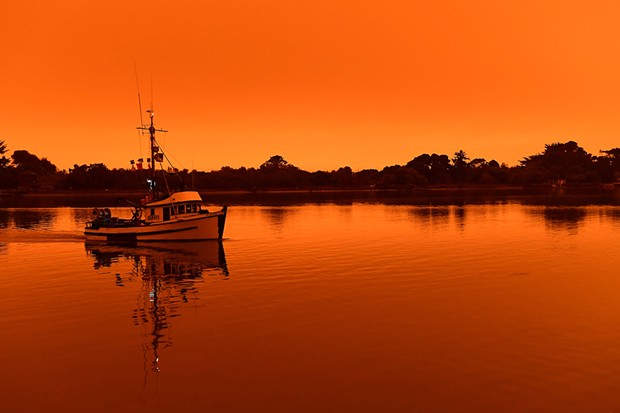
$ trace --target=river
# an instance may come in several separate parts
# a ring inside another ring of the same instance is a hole
[[[238,205],[230,207],[224,241],[126,247],[85,244],[81,230],[91,208],[0,208],[0,410],[4,412],[256,412],[601,412],[620,411],[620,208],[617,204],[557,203],[516,198],[495,202],[406,204],[374,202],[330,202],[270,205]],[[124,208],[112,208],[117,215],[129,213]]]

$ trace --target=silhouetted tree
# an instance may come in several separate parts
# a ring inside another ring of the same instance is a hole
[[[17,188],[18,184],[15,168],[11,167],[9,159],[5,155],[8,150],[6,143],[2,140],[0,140],[0,155],[3,155],[0,159],[0,189],[6,189]]]
[[[424,176],[428,179],[430,179],[432,167],[432,162],[430,154],[423,154],[416,157],[407,163],[406,166],[414,169],[420,174]]]
[[[452,160],[455,167],[456,168],[464,168],[468,166],[467,162],[470,158],[467,155],[463,150],[459,150],[457,153],[456,151]]]
[[[500,165],[496,160],[490,160],[483,168],[483,174],[478,182],[482,184],[495,183],[507,183],[509,178],[509,174],[510,168],[505,164]],[[491,177],[492,179],[487,178],[487,175]]]
[[[279,155],[276,155],[272,156],[265,162],[260,166],[260,169],[267,170],[275,170],[284,169],[288,166],[288,162],[281,156]]]
[[[440,155],[433,153],[432,155],[424,154],[418,156],[406,164],[406,167],[412,168],[421,175],[425,177],[427,182],[433,184],[441,184],[450,183],[452,180],[450,173],[452,167],[450,163],[450,158],[446,155]]]
[[[309,172],[303,171],[297,167],[288,163],[281,155],[274,155],[261,165],[256,175],[256,187],[267,187],[290,188],[307,187],[311,182],[311,177]]]
[[[96,164],[84,165],[86,164],[80,165],[75,164],[73,168],[70,168],[65,181],[65,186],[75,189],[105,189],[114,187],[114,182],[113,175],[109,169],[102,163],[94,163]]]
[[[405,188],[423,186],[429,185],[426,177],[417,172],[414,168],[405,166],[404,168],[399,165],[395,165],[393,166],[387,167],[382,170],[382,177],[380,183],[382,187],[390,187]]]
[[[607,150],[602,150],[599,152],[604,153],[611,158],[615,160],[619,160],[620,162],[620,148],[615,148]]]
[[[334,178],[334,183],[339,187],[353,187],[353,174],[352,169],[348,166],[339,168],[339,169],[333,173]]]
[[[333,185],[332,180],[332,176],[330,172],[324,171],[319,170],[310,174],[310,185],[313,187],[328,187]]]
[[[620,179],[620,148],[614,148],[607,150],[601,150],[600,152],[606,154],[596,158],[597,168],[598,173],[601,177],[602,181],[607,182],[612,182]]]
[[[447,155],[439,155],[433,153],[431,156],[431,178],[429,181],[432,183],[443,184],[451,182],[451,178],[450,173],[451,169],[450,160]]]
[[[56,166],[51,163],[50,161],[45,158],[40,159],[35,155],[31,154],[25,150],[16,150],[11,157],[13,165],[15,165],[16,169],[21,172],[30,172],[39,175],[49,175],[54,174],[57,170]]]
[[[569,141],[565,143],[554,143],[545,145],[545,150],[543,153],[530,156],[525,158],[520,162],[524,170],[519,171],[516,175],[522,179],[524,183],[542,183],[550,179],[563,179],[571,183],[594,182],[600,179],[596,174],[592,155],[588,153],[574,141]]]
[[[365,169],[354,173],[354,181],[356,186],[367,187],[375,187],[380,180],[380,172],[375,169]]]
[[[452,160],[454,166],[453,170],[454,172],[454,176],[457,182],[465,182],[468,178],[468,162],[469,158],[463,150],[458,150],[460,151],[454,153]]]
[[[289,163],[280,155],[272,156],[257,168],[236,168],[225,166],[220,169],[208,172],[183,170],[177,173],[181,180],[169,175],[168,185],[171,190],[176,190],[192,183],[199,189],[243,189],[248,190],[278,188],[362,188],[374,187],[383,188],[405,188],[468,182],[486,185],[503,183],[532,184],[546,183],[550,179],[564,179],[571,183],[583,183],[610,182],[620,179],[620,147],[601,151],[601,156],[596,157],[588,153],[574,141],[547,144],[542,153],[526,157],[514,168],[493,160],[487,162],[483,157],[471,160],[463,150],[456,151],[452,159],[442,154],[420,154],[404,165],[387,166],[381,170],[369,169],[354,172],[348,165],[331,171],[307,172]],[[40,158],[24,150],[14,151],[11,163],[4,155],[7,151],[6,143],[0,139],[0,188],[14,188],[27,180],[39,188],[50,183],[62,182],[63,187],[78,189],[145,189],[148,170],[108,169],[104,164],[76,165],[67,172],[56,172],[57,168],[45,158]]]
[[[7,150],[7,146],[4,140],[0,140],[0,155],[3,155],[0,159],[0,168],[5,168],[9,166],[10,160],[4,156],[6,154]]]

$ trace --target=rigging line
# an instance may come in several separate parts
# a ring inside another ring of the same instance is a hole
[[[139,83],[138,76],[137,65],[138,64],[134,63],[134,67],[136,80],[136,83],[138,95],[139,113],[140,119],[140,126],[143,127],[144,125],[143,121],[143,117],[141,103],[141,99]],[[144,132],[140,130],[138,130],[139,142],[139,152],[141,158],[142,156],[142,148],[141,137]]]
[[[163,167],[163,164],[160,163],[160,166],[162,170],[163,179],[165,184],[167,193],[170,194],[170,190],[166,176],[166,172]],[[167,158],[164,152],[163,156]]]
[[[136,82],[138,94],[139,111],[140,119],[140,126],[144,126],[143,119],[141,103],[141,99],[139,83],[137,68],[137,65],[134,63]]]
[[[155,143],[164,150],[161,151],[163,155],[171,166],[171,167],[175,168],[174,167],[172,160],[178,165],[182,168],[185,169],[185,165],[181,162],[174,156],[172,154],[168,155],[169,152],[168,152],[165,147],[165,143],[164,141],[164,146],[160,145],[156,138]],[[164,138],[166,135],[166,133],[164,133]]]
[[[160,152],[162,155],[166,160],[172,169],[172,170],[174,174],[179,180],[183,186],[184,188],[188,188],[186,183],[181,176],[177,168],[176,169],[170,158],[165,151]],[[161,167],[164,172],[164,178],[167,188],[169,192],[168,183],[165,177],[165,171],[163,167],[163,164],[159,163]],[[154,140],[157,145],[160,146],[156,138]],[[184,167],[181,163],[181,167],[184,168]],[[177,161],[175,157],[175,162]]]
[[[174,156],[171,154],[168,158],[168,156],[165,157],[169,160],[167,161],[172,164],[172,163],[170,160],[171,157],[175,162],[181,169],[186,169],[185,165],[181,162]]]

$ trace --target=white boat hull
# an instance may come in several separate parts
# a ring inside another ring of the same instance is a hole
[[[84,234],[87,241],[118,242],[133,242],[188,241],[222,239],[226,215],[226,207],[220,211],[196,215],[154,223],[142,223],[134,225],[116,226],[103,226],[96,228],[86,228]]]

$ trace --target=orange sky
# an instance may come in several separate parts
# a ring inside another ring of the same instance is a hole
[[[135,129],[139,122],[135,67],[137,67],[144,110],[150,105],[152,79],[157,126],[170,130],[162,140],[179,168],[210,170],[226,166],[257,166],[276,153],[305,170],[329,170],[347,165],[356,170],[404,163],[423,152],[452,154],[462,148],[471,158],[482,157],[514,165],[523,157],[542,151],[545,143],[574,140],[591,153],[620,146],[620,52],[620,2],[612,1],[373,1],[317,0],[302,2],[275,0],[213,0],[141,1],[26,0],[1,2],[0,49],[0,140],[5,140],[10,150],[25,149],[64,168],[83,163],[103,162],[110,167],[129,167],[129,160],[146,155],[145,138],[140,139]]]

